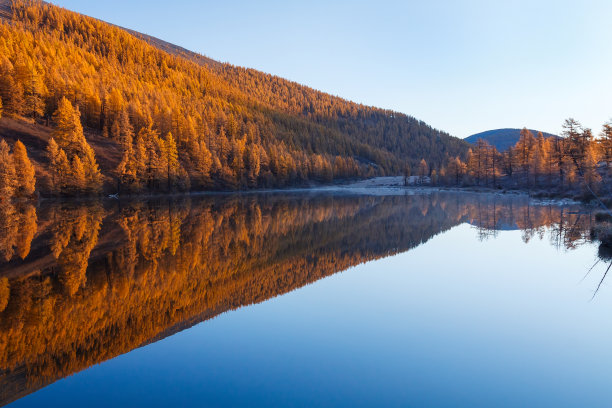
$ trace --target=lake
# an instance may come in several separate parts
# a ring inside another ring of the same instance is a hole
[[[605,276],[610,261],[589,238],[595,214],[587,207],[530,201],[526,196],[409,190],[359,191],[324,189],[319,191],[212,195],[132,201],[88,201],[12,206],[0,209],[0,405],[24,407],[212,406],[216,407],[325,406],[510,406],[612,406],[612,291]]]

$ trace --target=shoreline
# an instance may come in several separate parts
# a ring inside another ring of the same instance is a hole
[[[41,196],[36,200],[37,204],[88,202],[93,201],[123,201],[179,198],[205,196],[235,196],[259,194],[308,193],[328,193],[351,194],[383,195],[413,194],[418,193],[427,194],[435,192],[466,193],[487,194],[505,196],[523,196],[541,205],[572,205],[579,204],[587,206],[595,206],[592,200],[587,201],[580,198],[577,192],[558,192],[547,190],[498,189],[479,186],[447,186],[413,185],[405,186],[403,176],[387,176],[360,180],[344,180],[336,183],[278,188],[270,188],[243,190],[213,190],[165,193],[152,193],[121,195],[80,196],[67,196],[61,197]]]

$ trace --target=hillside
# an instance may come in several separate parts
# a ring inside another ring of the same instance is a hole
[[[49,140],[56,124],[50,119],[64,97],[78,110],[86,139],[91,146],[100,165],[106,190],[131,191],[179,189],[232,189],[290,185],[400,173],[406,164],[415,167],[422,157],[433,166],[439,166],[450,156],[463,155],[468,150],[466,143],[407,115],[354,103],[259,71],[223,64],[160,40],[38,1],[0,1],[0,93],[4,118],[0,120],[0,136],[14,141],[16,120],[32,128],[38,142],[26,145],[29,152],[40,159],[41,189],[45,192],[44,174],[51,172],[42,147]],[[167,149],[175,143],[178,162],[169,169]],[[74,156],[67,154],[73,166]],[[107,148],[114,151],[110,154],[103,152]]]
[[[495,147],[500,151],[504,151],[517,143],[520,137],[520,133],[521,129],[515,129],[507,128],[501,129],[491,130],[472,135],[464,139],[467,143],[474,144],[480,139],[485,140]],[[553,137],[555,138],[559,136],[548,133],[542,132],[545,138]],[[540,131],[529,129],[536,136]]]

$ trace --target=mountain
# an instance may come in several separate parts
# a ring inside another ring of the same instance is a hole
[[[0,95],[4,111],[0,124],[0,137],[12,143],[21,138],[33,158],[38,176],[37,191],[78,194],[80,187],[67,179],[57,183],[58,174],[70,174],[77,158],[84,162],[86,151],[93,149],[98,164],[88,159],[92,166],[99,165],[106,191],[136,192],[175,189],[235,189],[292,185],[400,173],[406,164],[416,167],[422,157],[433,167],[438,167],[450,156],[466,154],[469,144],[405,114],[354,103],[272,75],[219,62],[152,37],[119,27],[39,1],[0,1]],[[62,172],[52,167],[44,152],[56,124],[51,119],[61,102],[65,115],[71,116],[72,106],[77,107],[85,131],[77,146],[66,138],[56,141],[70,162]]]
[[[474,144],[480,139],[485,140],[495,147],[500,151],[504,151],[517,143],[520,137],[520,133],[521,129],[515,129],[507,128],[501,129],[491,130],[472,135],[464,139],[467,143]],[[543,132],[544,137],[549,138],[551,137],[558,138],[558,136],[549,133]],[[536,137],[539,132],[540,131],[529,129]]]

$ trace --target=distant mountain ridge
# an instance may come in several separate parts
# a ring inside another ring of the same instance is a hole
[[[490,130],[475,134],[464,139],[467,143],[474,144],[480,139],[485,140],[495,147],[500,151],[504,151],[517,143],[520,137],[521,129],[506,128],[502,129]],[[546,132],[542,132],[543,136],[547,138],[553,137],[554,138],[558,138],[559,136]],[[536,137],[540,131],[531,129],[529,129]]]

